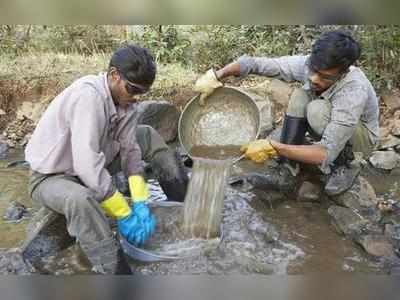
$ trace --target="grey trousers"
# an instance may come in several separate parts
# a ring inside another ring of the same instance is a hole
[[[92,191],[83,184],[78,177],[64,174],[56,174],[46,175],[35,172],[33,172],[29,179],[28,185],[33,202],[50,209],[65,216],[67,223],[67,230],[72,237],[75,237],[92,262],[94,254],[106,251],[110,253],[114,253],[117,246],[113,241],[113,234],[108,220],[95,198]],[[138,125],[136,132],[136,138],[139,145],[141,147],[143,159],[147,161],[151,160],[154,154],[160,151],[169,149],[161,136],[152,127],[144,125]],[[119,157],[118,155],[108,168],[111,174],[115,174],[121,170]],[[103,250],[104,246],[109,250]]]
[[[299,88],[294,90],[290,98],[287,110],[287,115],[302,118],[306,118],[308,123],[312,130],[315,137],[320,139],[326,127],[330,121],[331,109],[331,104],[328,100],[322,99],[311,100],[308,94],[303,89]],[[353,151],[358,152],[362,152],[366,157],[373,151],[374,147],[369,138],[368,129],[360,123],[356,127],[350,140],[353,147]]]

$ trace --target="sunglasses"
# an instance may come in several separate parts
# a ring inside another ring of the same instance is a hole
[[[128,80],[125,75],[123,75],[120,71],[119,73],[121,77],[125,82],[125,88],[128,94],[133,95],[143,94],[149,91],[149,88],[147,87],[142,86],[138,84],[133,83]]]

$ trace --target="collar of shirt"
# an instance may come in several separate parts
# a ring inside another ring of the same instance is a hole
[[[115,105],[111,95],[111,92],[109,88],[107,77],[107,73],[102,73],[105,91],[106,91],[107,99],[106,103],[108,107],[108,111],[110,112],[110,123],[113,124],[118,120],[118,116],[117,109],[116,105]]]

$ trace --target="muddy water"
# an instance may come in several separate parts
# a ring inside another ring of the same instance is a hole
[[[377,262],[366,256],[362,250],[347,239],[337,234],[326,212],[325,204],[316,204],[300,203],[287,199],[271,202],[267,200],[249,186],[243,185],[234,188],[227,186],[222,213],[223,238],[216,246],[178,261],[146,264],[141,264],[132,260],[131,263],[136,272],[143,274],[303,274],[315,272],[350,272],[385,273],[384,268]],[[5,169],[7,162],[21,158],[23,153],[17,152],[0,162],[0,214],[2,215],[9,202],[19,199],[25,204],[31,205],[26,193],[27,170],[19,168]],[[43,269],[52,274],[80,274],[89,272],[90,268],[77,247],[73,247],[53,257],[48,258]],[[17,224],[7,224],[0,220],[0,248],[16,247],[24,238],[27,220]],[[397,185],[398,177],[388,176],[383,178],[381,174],[373,174],[368,177],[381,197],[399,197],[400,193]],[[161,201],[165,200],[156,181],[151,181],[150,188],[152,201]]]
[[[199,158],[194,160],[193,168],[184,204],[184,217],[183,228],[186,236],[190,238],[195,238],[195,237],[208,239],[217,237],[220,233],[221,214],[224,200],[224,195],[231,164],[231,160],[215,160]]]
[[[10,203],[14,201],[17,201],[30,208],[32,205],[27,192],[27,179],[28,171],[23,168],[11,168],[7,169],[6,167],[9,162],[22,159],[24,155],[19,151],[15,151],[10,153],[6,159],[0,161],[0,248],[9,248],[17,246],[20,241],[25,237],[25,230],[28,220],[23,220],[17,223],[18,224],[5,222],[2,217]]]

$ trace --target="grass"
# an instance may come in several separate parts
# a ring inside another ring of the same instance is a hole
[[[11,81],[18,82],[19,86],[24,84],[33,87],[41,83],[48,81],[57,82],[56,92],[60,92],[64,88],[70,84],[73,80],[85,75],[92,74],[96,74],[107,71],[108,63],[111,55],[107,53],[100,53],[88,56],[78,54],[46,53],[31,53],[17,58],[11,58],[5,55],[0,56],[0,81]],[[156,80],[153,85],[151,92],[145,96],[153,98],[161,98],[166,95],[170,95],[172,91],[182,88],[191,88],[198,75],[194,71],[179,64],[169,64],[167,65],[158,65],[158,70]]]

